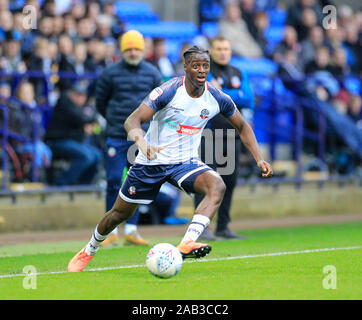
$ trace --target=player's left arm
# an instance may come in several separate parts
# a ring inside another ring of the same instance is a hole
[[[243,143],[247,148],[250,151],[262,172],[262,176],[266,178],[272,176],[273,172],[271,165],[264,160],[260,152],[257,140],[253,131],[251,127],[245,120],[239,111],[235,107],[235,111],[232,116],[228,118],[228,119],[238,132]]]

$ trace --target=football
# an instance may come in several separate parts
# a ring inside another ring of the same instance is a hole
[[[152,247],[147,254],[146,261],[146,265],[148,269],[154,276],[162,278],[169,278],[175,276],[180,270],[182,266],[183,259],[181,254],[176,247],[168,243],[161,243]]]

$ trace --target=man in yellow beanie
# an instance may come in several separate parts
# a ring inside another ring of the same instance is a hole
[[[142,34],[135,30],[130,30],[124,34],[121,38],[121,50],[123,54],[123,57],[126,62],[131,65],[136,66],[142,61],[144,54],[145,45],[144,40]]]
[[[122,61],[111,65],[105,68],[97,81],[96,94],[96,106],[101,115],[106,118],[107,124],[106,132],[107,140],[106,165],[107,184],[106,201],[106,212],[111,209],[118,195],[122,182],[123,175],[126,171],[129,164],[127,154],[129,147],[133,145],[133,142],[127,140],[127,134],[124,128],[124,123],[127,118],[138,106],[148,94],[152,90],[160,85],[162,81],[162,76],[156,67],[144,60],[144,50],[145,46],[144,39],[141,33],[135,30],[130,30],[122,35],[120,42],[120,47],[123,57]],[[140,214],[138,209],[133,217],[126,222],[124,236],[125,244],[138,245],[148,245],[148,241],[142,239],[137,230],[137,226]],[[116,227],[102,245],[118,243],[118,231]],[[148,123],[142,128],[147,131]]]

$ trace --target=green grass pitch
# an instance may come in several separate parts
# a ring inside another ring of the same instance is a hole
[[[201,261],[193,260],[184,263],[179,274],[171,279],[160,279],[151,275],[145,267],[145,257],[149,247],[122,247],[102,248],[82,273],[72,274],[65,272],[69,260],[85,243],[72,241],[57,243],[0,246],[0,299],[114,299],[131,300],[154,299],[200,300],[247,299],[362,299],[362,222],[333,225],[293,227],[294,228],[276,228],[242,231],[248,239],[239,241],[221,241],[211,243],[213,247],[211,254]],[[28,283],[23,273],[23,268],[29,265],[34,266],[39,274],[36,277],[36,289],[25,289],[24,284]],[[166,242],[177,244],[179,237],[152,239],[152,243]],[[326,271],[325,266],[335,266],[335,274]],[[322,284],[329,286],[337,285],[335,289],[325,289]]]

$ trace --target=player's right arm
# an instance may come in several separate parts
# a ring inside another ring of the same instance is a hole
[[[135,142],[135,143],[141,151],[149,160],[153,160],[158,157],[156,153],[161,152],[162,148],[155,146],[150,146],[144,138],[143,133],[141,126],[142,123],[146,122],[152,118],[156,111],[152,109],[142,102],[141,104],[126,120],[124,126],[127,132],[130,139]]]
[[[142,129],[141,128],[141,124],[151,119],[154,115],[157,112],[164,108],[172,99],[176,92],[176,90],[181,84],[181,77],[177,78],[174,78],[164,83],[159,87],[156,87],[144,100],[140,105],[127,119],[125,123],[125,128],[128,133],[129,138],[136,143],[136,144],[142,152],[149,160],[153,160],[157,158],[157,154],[164,148],[156,146],[150,146],[144,138]]]

